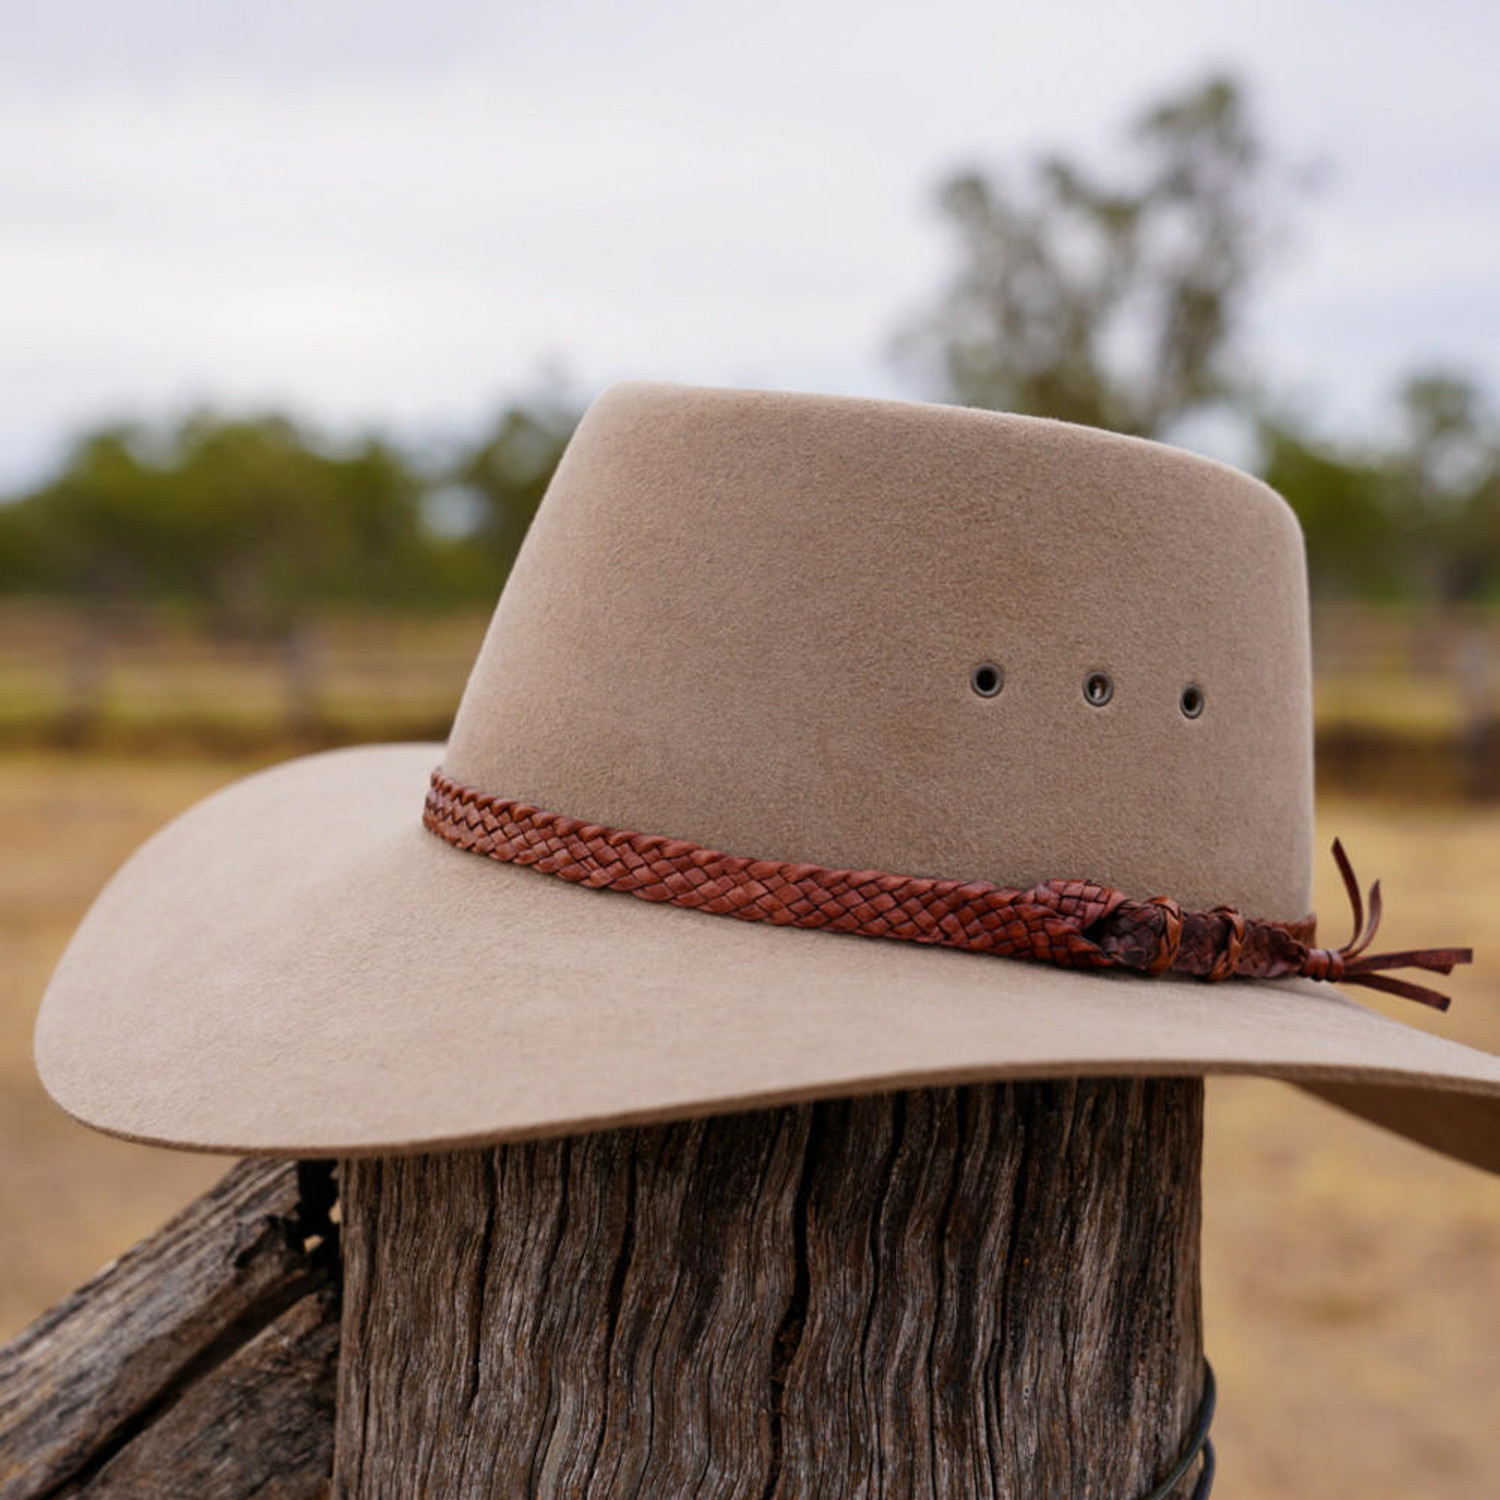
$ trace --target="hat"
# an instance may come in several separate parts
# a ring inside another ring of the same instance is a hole
[[[1171,447],[1050,420],[886,401],[630,383],[604,393],[578,427],[506,584],[446,743],[364,747],[301,758],[244,779],[180,816],[133,855],[87,914],[44,996],[34,1043],[42,1080],[65,1109],[104,1131],[157,1143],[243,1153],[360,1154],[489,1143],[895,1088],[1050,1076],[1254,1074],[1283,1078],[1451,1155],[1500,1170],[1500,1060],[1387,1017],[1343,993],[1353,983],[1432,1000],[1394,965],[1447,972],[1460,949],[1373,956],[1353,880],[1356,940],[1338,949],[1309,922],[1313,803],[1308,606],[1302,537],[1288,505],[1254,478]]]

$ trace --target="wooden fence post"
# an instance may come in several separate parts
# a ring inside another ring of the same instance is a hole
[[[1023,1497],[1027,1500],[1127,1500],[1150,1493],[1181,1453],[1202,1393],[1199,1277],[1202,1081],[1105,1079],[921,1090],[468,1152],[343,1162],[344,1302],[333,1494],[363,1500],[393,1496],[618,1497]]]
[[[210,1191],[0,1349],[0,1500],[322,1500],[331,1467],[339,1335],[336,1229],[328,1218],[332,1179],[326,1165],[259,1160],[241,1163]]]

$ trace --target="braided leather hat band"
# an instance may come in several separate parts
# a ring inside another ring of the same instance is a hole
[[[1354,912],[1354,937],[1340,950],[1316,948],[1314,915],[1285,923],[1247,918],[1228,905],[1190,912],[1166,895],[1140,901],[1092,880],[1055,878],[1022,890],[976,881],[909,876],[874,870],[851,870],[731,855],[680,839],[607,827],[464,787],[437,770],[432,773],[423,816],[424,826],[457,848],[539,870],[567,881],[744,920],[891,938],[1079,969],[1118,969],[1154,976],[1171,971],[1207,979],[1301,977],[1361,984],[1446,1010],[1447,996],[1376,970],[1407,967],[1445,974],[1473,957],[1467,947],[1366,954],[1382,914],[1379,882],[1371,889],[1368,913],[1341,843],[1332,847]]]

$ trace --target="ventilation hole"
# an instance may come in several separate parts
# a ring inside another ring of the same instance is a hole
[[[1198,685],[1190,684],[1183,689],[1180,701],[1181,710],[1185,717],[1192,719],[1199,717],[1203,713],[1205,699],[1203,690]]]
[[[979,695],[985,697],[994,697],[1000,693],[1004,684],[1004,675],[1002,669],[992,662],[985,662],[975,666],[972,670],[970,679],[973,690]]]
[[[1112,697],[1114,689],[1112,680],[1108,674],[1097,671],[1091,673],[1085,678],[1083,688],[1085,699],[1093,706],[1100,707],[1108,703]]]

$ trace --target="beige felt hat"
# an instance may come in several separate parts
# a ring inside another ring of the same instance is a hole
[[[1289,507],[1255,479],[1173,448],[1061,423],[928,405],[630,384],[605,393],[579,427],[506,586],[446,744],[381,746],[308,757],[250,777],[193,808],[142,847],[101,895],[64,955],[38,1016],[35,1053],[45,1084],[65,1109],[102,1130],[154,1142],[222,1151],[337,1154],[485,1143],[895,1087],[1065,1075],[1258,1073],[1287,1079],[1440,1150],[1500,1170],[1500,1060],[1384,1017],[1320,977],[1245,978],[1064,966],[1103,952],[1093,918],[1040,910],[1033,886],[1082,877],[1138,900],[1148,968],[1195,932],[1216,965],[1308,912],[1313,849],[1309,641],[1303,543]],[[867,913],[912,895],[918,942],[853,936],[785,901],[761,921],[715,914],[763,876],[817,891],[853,869]],[[966,951],[932,901],[1011,901],[979,945],[1002,946],[1015,911],[1067,948],[1061,963]],[[644,901],[571,842],[712,873],[719,903],[679,904],[670,873]],[[436,766],[444,777],[439,812],[474,816],[471,838],[423,810]],[[538,826],[562,841],[532,849]]]

